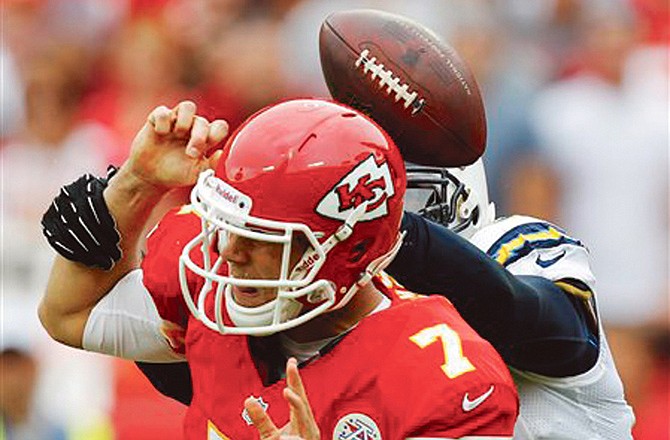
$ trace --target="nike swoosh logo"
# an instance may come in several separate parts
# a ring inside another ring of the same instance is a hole
[[[483,394],[473,400],[469,400],[469,394],[465,393],[462,403],[462,407],[463,411],[468,412],[473,410],[483,403],[494,391],[494,385],[490,385],[492,386]]]
[[[537,256],[535,263],[539,266],[543,268],[546,268],[551,266],[557,262],[561,259],[566,255],[566,251],[564,249],[561,254],[557,255],[557,256],[546,260],[542,259],[540,255]]]

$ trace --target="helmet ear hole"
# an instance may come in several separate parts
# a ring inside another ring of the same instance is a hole
[[[351,256],[348,261],[352,263],[357,263],[365,254],[372,240],[371,238],[366,238],[357,243],[352,247]]]
[[[294,246],[296,250],[302,254],[307,251],[307,249],[311,247],[311,245],[308,238],[301,232],[298,233],[294,235],[294,240],[292,246]]]
[[[480,219],[480,210],[478,206],[476,207],[475,207],[471,214],[472,224],[477,225]]]

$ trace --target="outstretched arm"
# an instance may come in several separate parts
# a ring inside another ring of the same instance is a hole
[[[195,104],[185,100],[172,109],[162,106],[153,110],[133,142],[129,158],[110,182],[104,193],[104,200],[109,212],[114,219],[120,236],[121,259],[108,271],[89,267],[56,255],[45,294],[39,307],[39,317],[46,330],[55,340],[81,349],[84,328],[91,310],[124,275],[139,265],[139,248],[142,232],[153,208],[166,192],[173,188],[192,185],[201,171],[212,166],[219,156],[205,157],[204,153],[226,137],[228,129],[226,121],[215,121],[211,123],[196,114]]]
[[[550,280],[535,276],[515,276],[472,244],[448,229],[412,213],[404,213],[403,228],[407,233],[403,246],[387,271],[412,291],[429,294],[438,293],[447,297],[471,326],[494,346],[508,364],[519,369],[555,377],[568,376],[584,372],[594,365],[598,355],[597,331],[590,323],[588,312],[578,300],[565,292]]]

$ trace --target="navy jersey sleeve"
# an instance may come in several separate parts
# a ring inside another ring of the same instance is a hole
[[[567,294],[552,281],[538,276],[515,276],[471,243],[444,227],[429,221],[413,213],[405,213],[402,228],[407,234],[403,246],[387,271],[410,290],[427,294],[437,293],[447,297],[472,327],[483,337],[491,342],[508,364],[518,369],[555,377],[571,376],[586,371],[595,364],[598,354],[597,330],[590,326],[586,312],[573,296]]]

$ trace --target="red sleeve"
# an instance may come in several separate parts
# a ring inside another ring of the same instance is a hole
[[[145,286],[151,295],[162,318],[185,329],[190,314],[183,297],[179,279],[179,258],[184,246],[200,232],[200,219],[187,206],[169,211],[161,220],[157,227],[151,232],[147,240],[147,252],[142,262],[143,280]],[[192,293],[202,284],[192,273],[188,272],[188,283]]]

